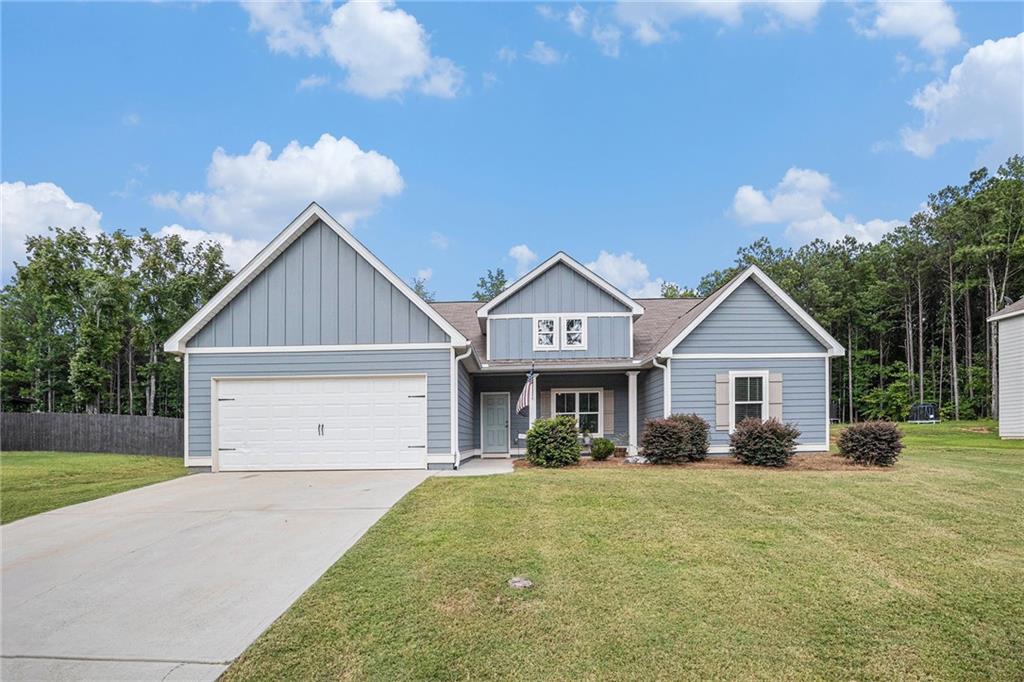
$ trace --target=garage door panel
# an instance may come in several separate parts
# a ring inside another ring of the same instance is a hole
[[[219,468],[225,470],[403,468],[425,468],[426,460],[426,379],[421,376],[379,377],[344,377],[312,378],[220,379],[217,423]]]

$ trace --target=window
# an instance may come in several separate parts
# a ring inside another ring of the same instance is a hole
[[[758,371],[756,372],[730,372],[730,417],[731,421],[730,431],[745,418],[752,417],[759,419],[765,419],[767,411],[767,405],[768,371]]]
[[[562,348],[568,350],[586,350],[586,318],[582,317],[562,317]]]
[[[570,390],[553,390],[553,412],[555,416],[566,415],[574,417],[581,433],[587,433],[593,435],[603,435],[601,412],[601,403],[602,391],[598,389],[574,389]]]
[[[542,318],[534,318],[534,350],[558,350],[557,338],[556,336],[557,318],[553,317],[546,317]]]

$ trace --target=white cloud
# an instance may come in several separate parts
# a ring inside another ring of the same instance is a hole
[[[323,75],[318,75],[314,74],[303,78],[299,81],[296,87],[297,91],[311,90],[323,87],[330,83],[330,77]]]
[[[540,40],[535,40],[531,48],[526,54],[526,58],[539,64],[546,65],[556,64],[563,60],[563,55],[556,50]]]
[[[485,88],[490,88],[496,85],[499,81],[498,76],[492,72],[486,71],[481,74],[482,81]]]
[[[538,259],[537,254],[530,249],[525,243],[511,247],[507,255],[516,261],[517,277],[525,274]]]
[[[545,5],[538,5],[534,7],[536,11],[542,18],[549,20],[554,20],[558,18],[558,14],[551,6]]]
[[[987,41],[970,49],[959,64],[952,68],[946,80],[936,80],[915,94],[910,103],[924,115],[923,124],[916,128],[905,128],[902,132],[902,145],[918,157],[930,158],[939,146],[955,140],[990,140],[991,144],[984,154],[986,162],[998,164],[1012,154],[1024,152],[1024,42],[1024,32],[1013,37]]]
[[[91,235],[100,234],[102,214],[89,204],[75,201],[68,196],[62,188],[53,183],[45,182],[30,185],[19,181],[0,183],[0,230],[2,234],[2,270],[5,276],[12,271],[11,261],[25,262],[25,237],[44,234],[50,226],[66,228],[82,227]]]
[[[588,13],[585,9],[576,3],[566,14],[566,20],[571,30],[578,35],[583,35],[587,21]]]
[[[916,39],[920,48],[937,57],[961,43],[961,35],[956,23],[956,17],[951,7],[941,0],[933,1],[896,2],[878,0],[870,12],[856,11],[851,21],[855,29],[860,33],[869,37],[903,37]]]
[[[603,25],[595,23],[591,32],[591,38],[599,47],[601,51],[605,56],[617,58],[620,53],[620,46],[622,33],[620,28],[612,24]]]
[[[659,297],[661,293],[661,286],[665,281],[661,278],[651,278],[648,266],[642,261],[636,258],[633,253],[628,251],[621,254],[615,254],[601,250],[595,261],[586,264],[587,267],[616,287],[633,297]]]
[[[448,58],[434,56],[431,52],[429,35],[414,16],[396,7],[393,0],[374,2],[348,2],[334,9],[327,3],[305,3],[292,0],[287,2],[247,2],[242,5],[250,14],[250,29],[266,32],[270,50],[291,55],[303,54],[315,56],[325,53],[346,70],[345,88],[372,99],[396,96],[412,88],[431,96],[450,98],[458,95],[464,80],[464,71]],[[321,18],[330,15],[325,23]]]
[[[814,22],[822,4],[820,0],[788,2],[758,2],[742,0],[724,1],[705,0],[690,2],[632,2],[620,1],[616,6],[616,14],[619,21],[631,30],[634,38],[643,44],[651,44],[675,37],[674,24],[689,19],[708,19],[719,22],[731,27],[742,23],[747,8],[757,8],[773,27],[782,24],[807,27]]]
[[[516,50],[507,46],[502,46],[497,52],[497,58],[505,63],[510,64],[516,60],[518,56]]]
[[[447,250],[450,244],[449,238],[445,235],[437,231],[431,232],[430,241],[431,245],[442,251]]]
[[[131,112],[122,116],[122,125],[129,127],[137,127],[142,124],[141,116],[137,113]]]
[[[875,219],[860,223],[852,215],[840,220],[827,209],[825,202],[838,196],[829,177],[815,170],[795,168],[789,169],[775,188],[766,192],[747,185],[737,188],[730,212],[741,222],[747,224],[775,224],[788,223],[785,235],[795,242],[805,242],[820,238],[831,241],[849,234],[862,241],[875,242],[898,225],[900,221]]]
[[[423,282],[429,281],[432,277],[433,273],[432,268],[428,267],[417,270],[416,278],[425,281]]]
[[[163,226],[157,233],[157,236],[165,237],[175,235],[194,246],[202,242],[215,242],[223,248],[224,259],[228,266],[236,272],[242,268],[266,246],[266,242],[262,240],[239,238],[223,232],[210,232],[202,230],[186,228],[178,224]]]
[[[222,148],[215,149],[207,173],[207,191],[196,191],[181,195],[176,192],[154,195],[152,199],[155,205],[172,209],[198,222],[203,229],[224,230],[244,229],[260,237],[267,237],[283,227],[311,200],[319,202],[349,228],[358,220],[374,212],[382,198],[399,194],[404,184],[398,166],[389,158],[375,151],[365,151],[347,137],[336,138],[325,132],[313,146],[303,146],[293,140],[273,159],[270,145],[258,140],[245,155],[232,156]]]

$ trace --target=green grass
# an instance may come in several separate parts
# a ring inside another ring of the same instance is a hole
[[[749,469],[644,468],[521,470],[503,477],[430,479],[402,500],[270,628],[226,673],[226,680],[301,679],[879,679],[1024,679],[1024,444],[966,431],[962,425],[908,427],[906,457],[892,470],[775,472]],[[513,591],[506,579],[521,573],[536,581],[533,590]]]
[[[0,523],[7,523],[27,516],[125,491],[142,486],[174,478],[187,473],[180,458],[171,457],[51,452],[0,452]]]

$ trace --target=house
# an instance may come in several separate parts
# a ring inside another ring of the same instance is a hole
[[[999,433],[1002,438],[1024,438],[1024,297],[998,311],[987,320],[997,325],[998,351],[998,403]]]
[[[312,203],[164,344],[166,351],[183,356],[185,383],[185,465],[215,470],[451,468],[472,457],[507,457],[525,453],[525,434],[533,420],[552,415],[572,415],[587,434],[607,437],[635,453],[646,420],[676,413],[698,413],[710,423],[712,452],[727,452],[730,429],[745,416],[778,417],[800,426],[799,451],[828,449],[830,358],[844,354],[844,348],[759,269],[751,266],[706,299],[633,299],[564,253],[553,255],[489,302],[427,303],[323,209]],[[531,369],[537,376],[527,416],[516,414],[515,405]]]

